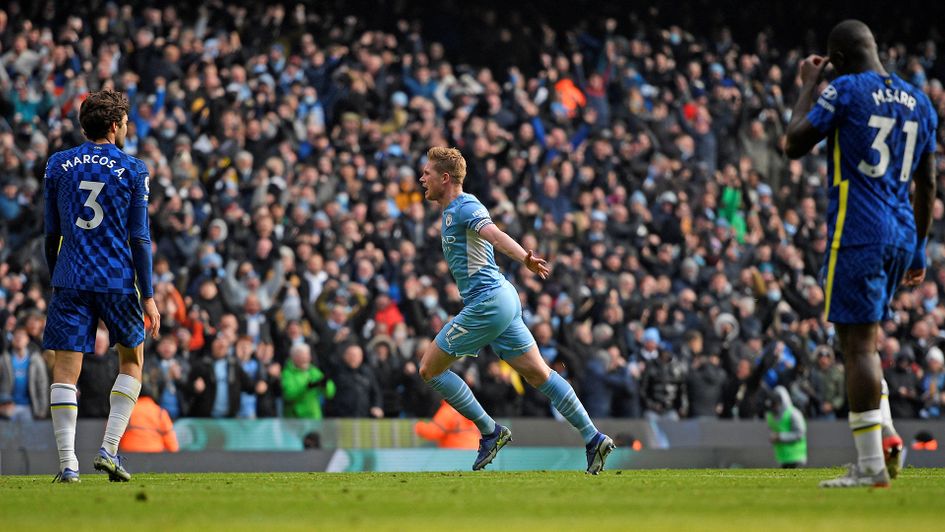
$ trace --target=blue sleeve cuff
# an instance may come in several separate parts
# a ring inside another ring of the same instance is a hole
[[[134,266],[137,282],[141,297],[146,299],[153,297],[152,274],[152,261],[151,242],[135,239],[131,243],[132,258]]]
[[[912,262],[909,269],[915,270],[922,269],[926,269],[927,265],[927,259],[926,248],[928,241],[928,236],[919,241],[915,249]]]

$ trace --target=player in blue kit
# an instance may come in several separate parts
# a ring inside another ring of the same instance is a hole
[[[80,108],[80,122],[88,143],[52,155],[47,164],[44,183],[46,240],[45,251],[53,288],[43,340],[44,348],[56,351],[51,388],[51,414],[60,461],[58,482],[78,482],[79,469],[74,447],[77,411],[76,383],[81,370],[82,354],[93,350],[99,319],[107,325],[111,343],[116,343],[120,359],[120,371],[110,394],[110,410],[102,446],[93,462],[94,469],[106,472],[112,481],[127,481],[131,478],[118,454],[118,446],[140,391],[143,358],[144,322],[141,309],[149,317],[152,336],[156,337],[160,327],[160,316],[153,299],[151,243],[148,219],[148,172],[145,164],[121,151],[127,131],[129,101],[120,93],[107,90],[90,94]]]
[[[820,483],[824,487],[887,486],[899,469],[902,442],[893,427],[876,344],[879,321],[890,318],[889,305],[900,283],[915,287],[925,278],[926,245],[935,193],[935,139],[938,116],[923,91],[886,72],[878,58],[876,42],[867,25],[851,19],[835,26],[828,37],[828,57],[810,56],[800,64],[803,86],[787,131],[787,154],[799,158],[826,137],[830,182],[827,218],[831,245],[823,273],[826,319],[835,324],[844,358],[850,409],[849,420],[859,459],[844,476]],[[829,63],[838,75],[815,100],[815,92]],[[914,197],[910,202],[910,188],[914,181]]]
[[[477,355],[480,349],[488,345],[529,383],[548,397],[554,406],[581,434],[585,443],[588,473],[597,474],[603,469],[606,458],[614,448],[613,440],[597,430],[570,384],[548,366],[540,355],[536,342],[522,320],[521,304],[516,290],[502,275],[494,260],[494,249],[497,249],[545,279],[551,272],[546,261],[525,250],[513,239],[494,225],[485,207],[473,196],[462,191],[467,163],[456,148],[433,147],[429,151],[420,181],[426,198],[442,205],[441,242],[444,254],[465,303],[462,311],[445,325],[424,353],[419,370],[421,377],[438,391],[453,408],[475,423],[482,434],[478,455],[472,470],[483,469],[511,439],[511,430],[495,422],[483,409],[466,383],[448,367],[460,357]]]

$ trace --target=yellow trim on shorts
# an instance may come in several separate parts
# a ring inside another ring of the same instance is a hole
[[[824,317],[825,321],[829,321],[830,312],[837,259],[843,231],[847,208],[849,189],[849,181],[842,180],[840,147],[839,140],[839,130],[835,130],[833,155],[834,169],[833,186],[839,187],[839,206],[833,238],[831,245],[827,276],[825,287],[825,304]]]

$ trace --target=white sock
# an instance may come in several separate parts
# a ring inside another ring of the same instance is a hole
[[[79,464],[75,452],[75,437],[77,418],[77,388],[73,385],[61,383],[53,383],[50,387],[50,409],[60,464],[60,471],[66,468],[78,472]]]
[[[112,389],[110,397],[110,410],[103,440],[102,446],[109,454],[113,455],[117,453],[120,440],[126,429],[133,409],[136,403],[141,387],[141,382],[126,374],[119,374]]]
[[[858,455],[858,464],[861,471],[871,474],[877,473],[885,468],[884,455],[882,447],[882,435],[881,430],[883,418],[880,409],[861,412],[849,412],[849,424],[852,431]]]
[[[887,382],[883,378],[881,382],[882,388],[880,406],[880,410],[882,414],[882,436],[885,437],[893,436],[898,434],[894,427],[888,398],[889,392]]]

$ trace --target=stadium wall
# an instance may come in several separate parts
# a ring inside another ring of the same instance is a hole
[[[318,421],[294,420],[223,420],[183,419],[174,424],[183,450],[175,454],[128,454],[134,472],[349,471],[445,471],[469,469],[471,451],[436,449],[412,433],[414,420],[371,420],[337,419]],[[608,463],[610,469],[775,467],[766,424],[754,421],[690,420],[683,421],[601,420],[599,427],[615,437],[639,439],[643,450],[617,449]],[[551,420],[529,418],[506,420],[515,432],[514,444],[501,453],[491,468],[499,470],[582,470],[584,458],[577,436],[568,425]],[[57,461],[51,423],[47,422],[0,422],[0,474],[54,474]],[[830,466],[852,461],[855,455],[846,422],[811,421],[808,426],[809,466]],[[77,431],[76,452],[89,455],[99,448],[104,420],[81,420]],[[945,422],[897,422],[897,427],[907,444],[922,430],[941,438],[945,435]],[[945,450],[908,452],[906,465],[945,468]],[[311,432],[318,432],[323,449],[303,450],[302,439]]]

